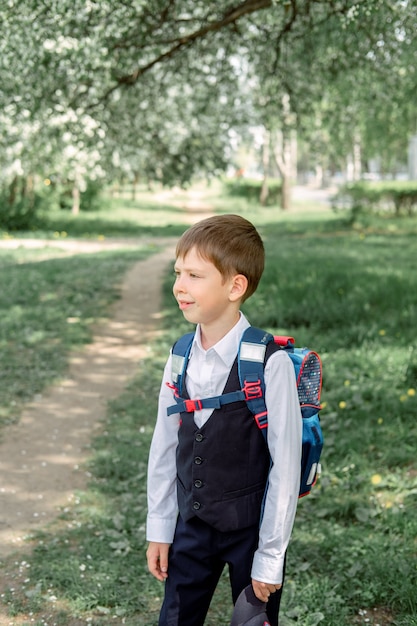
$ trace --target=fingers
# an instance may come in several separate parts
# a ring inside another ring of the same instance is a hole
[[[166,579],[168,575],[168,553],[167,551],[165,555],[160,555],[159,562],[159,570],[162,581]]]
[[[263,582],[252,580],[252,584],[255,595],[261,602],[268,602],[270,595],[280,589],[282,585],[280,584],[263,583]]]
[[[147,551],[147,558],[148,568],[151,574],[157,579],[162,582],[168,577],[168,556],[170,544],[159,543],[155,542],[150,542]]]

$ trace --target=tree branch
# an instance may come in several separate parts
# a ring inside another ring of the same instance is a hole
[[[185,47],[213,32],[218,31],[230,25],[234,24],[242,17],[263,9],[268,8],[272,5],[272,0],[246,0],[226,13],[219,19],[208,23],[201,28],[185,36],[180,37],[172,41],[172,45],[164,52],[156,56],[153,60],[138,68],[132,73],[122,76],[117,79],[117,84],[111,89],[109,93],[115,90],[118,86],[135,84],[139,78],[153,67],[167,59],[172,57]]]

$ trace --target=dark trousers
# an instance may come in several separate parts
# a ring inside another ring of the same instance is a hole
[[[225,565],[228,564],[233,603],[235,603],[241,591],[251,583],[251,571],[254,552],[257,548],[259,531],[258,526],[231,532],[220,532],[197,518],[184,522],[179,516],[173,543],[171,547],[168,566],[168,577],[165,583],[165,595],[159,619],[159,626],[203,626],[211,600]],[[271,626],[278,626],[278,614],[282,588],[272,595],[267,606],[267,613]]]

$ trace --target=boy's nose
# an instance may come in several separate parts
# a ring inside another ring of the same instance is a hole
[[[185,291],[184,287],[184,283],[183,279],[179,276],[178,276],[175,281],[173,289],[174,291],[174,293],[178,293],[183,292]]]

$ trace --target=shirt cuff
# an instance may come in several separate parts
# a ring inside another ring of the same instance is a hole
[[[251,578],[258,581],[276,585],[278,584],[282,584],[283,578],[285,555],[268,556],[257,551],[255,552],[252,567]]]
[[[153,518],[148,516],[146,524],[146,537],[147,541],[166,543],[171,544],[174,536],[177,518],[173,519],[169,518]]]

